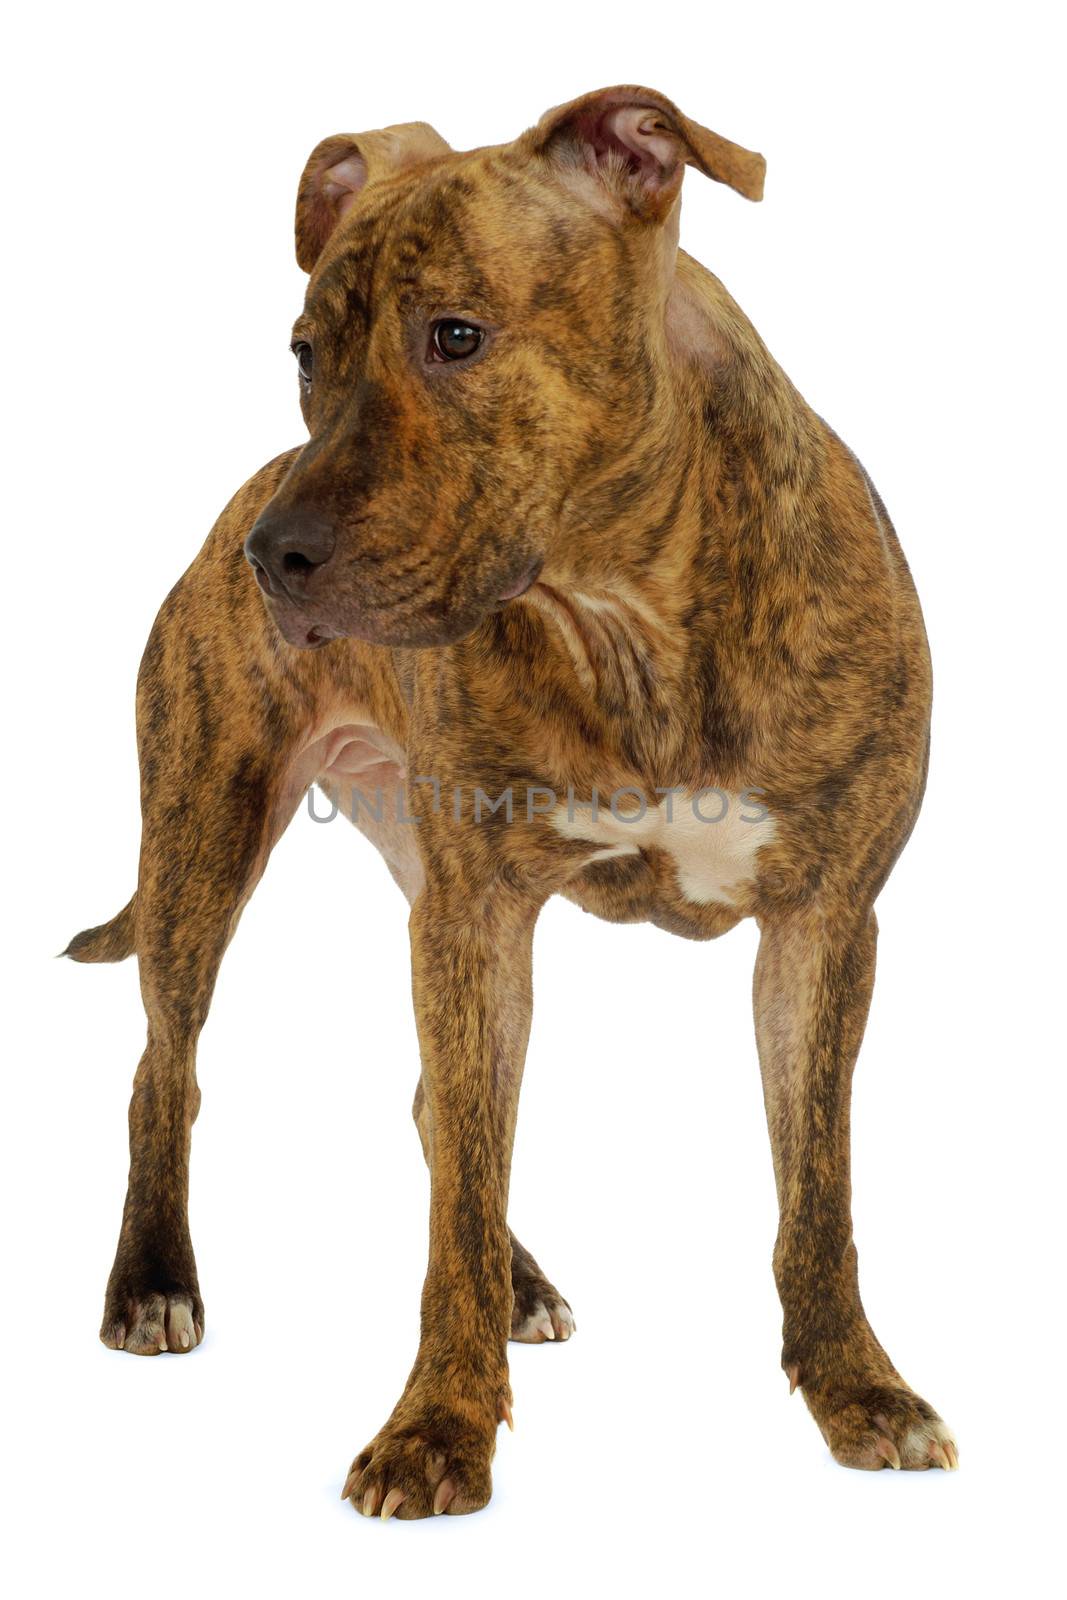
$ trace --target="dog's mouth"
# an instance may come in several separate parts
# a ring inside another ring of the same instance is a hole
[[[519,578],[498,595],[494,609],[501,609],[514,600],[522,597],[535,584],[541,573],[544,563],[543,558],[538,557],[529,563]]]
[[[257,568],[256,576],[269,611],[284,640],[297,649],[317,650],[339,638],[356,638],[369,643],[396,648],[439,647],[459,642],[489,616],[500,612],[531,590],[542,572],[543,557],[526,561],[517,576],[504,581],[490,601],[456,607],[429,606],[415,611],[406,606],[365,606],[349,601],[334,601],[323,595],[299,604],[287,594],[278,594]]]
[[[325,624],[316,624],[307,630],[304,641],[304,647],[312,649],[320,647],[343,635]]]

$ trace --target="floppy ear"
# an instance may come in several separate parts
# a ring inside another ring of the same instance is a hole
[[[296,253],[299,266],[310,273],[335,227],[349,209],[362,189],[368,184],[450,153],[450,147],[430,125],[419,122],[392,126],[356,135],[338,134],[322,141],[310,155],[299,185],[296,210]]]
[[[727,140],[685,117],[671,101],[654,91],[636,86],[618,86],[589,94],[548,112],[524,138],[531,148],[559,167],[562,176],[601,209],[618,213],[621,207],[649,221],[665,219],[680,189],[686,163],[751,200],[762,199],[765,164],[763,157]]]

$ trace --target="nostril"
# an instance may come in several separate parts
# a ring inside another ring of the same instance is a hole
[[[290,551],[285,553],[282,564],[283,570],[286,574],[306,577],[313,569],[317,563],[311,560],[305,555],[298,551]]]

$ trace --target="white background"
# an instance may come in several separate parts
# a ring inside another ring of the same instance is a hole
[[[1062,285],[1053,243],[1063,191],[1053,7],[774,4],[357,6],[59,6],[24,14],[5,52],[6,548],[5,1043],[3,1465],[13,1594],[527,1596],[1047,1592],[1063,1449],[1062,1230]],[[961,1472],[865,1475],[838,1468],[778,1368],[780,1318],[769,1265],[776,1220],[749,1006],[754,928],[709,946],[597,923],[561,901],[545,911],[536,946],[537,1004],[515,1162],[512,1221],[575,1307],[579,1332],[567,1347],[512,1348],[517,1432],[500,1438],[492,1506],[479,1516],[414,1524],[364,1522],[337,1498],[349,1462],[389,1413],[414,1355],[428,1188],[408,1110],[417,1072],[403,901],[371,848],[348,827],[295,820],[229,952],[202,1044],[191,1214],[210,1331],[195,1356],[142,1361],[104,1351],[96,1335],[125,1184],[127,1091],[144,1036],[135,965],[86,969],[51,959],[77,929],[113,915],[133,890],[139,825],[131,703],[137,661],[155,610],[232,491],[265,460],[303,437],[288,338],[304,285],[291,253],[291,207],[305,155],[323,135],[422,117],[459,148],[512,138],[549,106],[597,86],[637,80],[769,159],[762,207],[689,174],[682,241],[725,280],[805,395],[861,455],[891,508],[923,597],[937,674],[933,762],[925,814],[881,902],[880,976],[855,1091],[855,1210],[866,1308],[899,1367],[958,1430]]]

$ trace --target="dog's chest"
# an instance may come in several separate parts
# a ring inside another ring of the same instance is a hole
[[[757,791],[708,788],[694,792],[675,789],[651,806],[633,790],[618,791],[591,804],[561,803],[550,816],[553,827],[567,840],[588,842],[591,850],[583,866],[644,856],[669,865],[678,898],[696,907],[718,905],[742,911],[756,879],[758,852],[775,837],[775,823]]]

